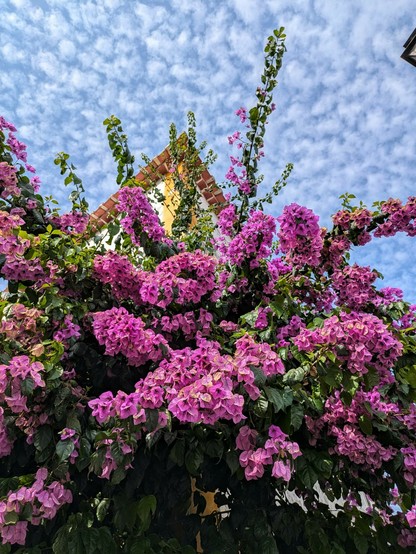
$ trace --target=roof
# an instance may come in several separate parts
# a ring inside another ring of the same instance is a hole
[[[158,182],[160,178],[169,173],[171,165],[169,164],[170,156],[169,148],[168,146],[135,176],[139,187],[142,183],[150,185]],[[216,184],[214,177],[204,168],[197,183],[202,195],[210,206],[217,205],[219,209],[222,204],[226,202],[223,192]],[[115,207],[118,202],[118,196],[119,190],[112,195],[91,214],[91,219],[96,222],[96,227],[100,228],[111,221],[116,215]]]

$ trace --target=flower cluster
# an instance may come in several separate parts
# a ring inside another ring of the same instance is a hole
[[[328,433],[336,437],[337,443],[333,449],[337,454],[347,456],[353,463],[361,465],[366,465],[376,469],[382,467],[383,463],[390,460],[397,453],[396,449],[390,446],[385,448],[381,444],[373,435],[364,435],[360,429],[356,426],[351,424],[346,424],[342,427],[332,426]]]
[[[234,393],[232,380],[219,372],[214,373],[210,373],[200,378],[194,382],[180,389],[175,397],[171,399],[169,406],[169,410],[177,419],[183,423],[203,423],[211,425],[221,419],[232,420],[235,424],[246,418],[242,413],[244,402],[243,396]]]
[[[368,391],[362,390],[358,390],[351,404],[354,408],[356,413],[364,413],[364,410],[361,412],[358,407],[359,405],[364,406],[366,402],[368,404],[373,412],[386,415],[393,415],[391,414],[399,415],[401,412],[400,407],[395,403],[391,401],[388,401],[388,397],[380,393],[379,385],[374,387],[374,388]]]
[[[129,364],[137,367],[142,365],[149,360],[156,361],[162,357],[162,346],[168,350],[168,345],[163,336],[156,334],[150,329],[145,329],[145,324],[142,319],[131,314],[123,307],[118,308],[114,307],[112,309],[92,314],[93,324],[93,332],[99,344],[105,346],[105,352],[107,355],[114,356],[120,353],[124,355],[127,359]]]
[[[12,256],[8,255],[4,264],[1,270],[5,279],[12,281],[18,281],[43,282],[46,276],[44,269],[38,259],[34,258],[29,260],[20,256]]]
[[[89,216],[79,211],[75,211],[59,216],[55,216],[50,218],[51,221],[56,227],[69,234],[79,234],[83,233],[86,229],[89,221]]]
[[[0,333],[4,334],[7,339],[16,341],[26,346],[31,345],[41,340],[41,332],[38,328],[43,312],[35,308],[28,308],[22,304],[16,303],[7,308],[3,313],[4,317],[0,322]]]
[[[230,237],[233,235],[234,227],[235,222],[236,223],[237,219],[237,215],[236,208],[235,204],[230,204],[223,209],[222,209],[218,217],[218,226],[223,236],[224,235]]]
[[[73,449],[68,459],[70,463],[74,464],[79,456],[78,450],[80,447],[80,441],[78,432],[74,429],[70,428],[64,428],[60,433],[60,440],[64,442],[67,441],[73,445],[72,447]]]
[[[233,322],[225,320],[223,320],[219,322],[219,327],[227,334],[231,334],[239,330],[239,325]]]
[[[362,230],[369,226],[372,221],[372,213],[366,208],[359,208],[352,211],[340,210],[333,215],[332,218],[335,226],[337,226],[344,231],[348,231],[352,227],[357,229]]]
[[[35,173],[36,171],[34,167],[27,163],[27,146],[16,138],[15,134],[17,131],[16,127],[12,124],[6,121],[4,117],[0,115],[0,129],[1,137],[4,141],[5,135],[9,135],[7,137],[5,150],[7,150],[19,160],[23,161],[26,169],[28,172]],[[9,196],[19,197],[21,192],[17,185],[17,170],[12,166],[6,162],[0,162],[0,198],[6,198]],[[36,175],[29,180],[35,192],[38,192],[40,180]],[[10,172],[14,173],[15,177],[11,176]],[[7,164],[8,168],[5,167]]]
[[[343,264],[344,260],[344,254],[350,249],[351,245],[350,241],[346,235],[336,235],[338,236],[331,237],[325,247],[322,253],[323,262],[322,270],[326,270],[339,267]]]
[[[280,250],[286,255],[286,259],[294,265],[300,267],[306,264],[315,267],[320,263],[321,252],[323,245],[321,229],[318,224],[319,218],[309,209],[293,203],[284,208],[282,215],[277,218],[280,225],[278,236],[280,243]]]
[[[285,371],[283,363],[277,353],[271,347],[268,343],[256,343],[250,335],[245,335],[236,341],[236,350],[234,360],[234,375],[238,382],[242,382],[246,391],[252,400],[258,399],[260,392],[258,388],[254,383],[255,377],[253,371],[253,367],[259,370],[267,377],[273,375],[283,375]]]
[[[390,199],[382,204],[381,211],[388,216],[386,221],[380,224],[374,232],[374,237],[384,237],[393,236],[399,232],[404,232],[409,236],[416,236],[416,197],[410,197],[404,206],[401,201],[396,199]]]
[[[258,310],[258,313],[256,321],[254,325],[255,329],[262,330],[266,329],[267,328],[269,323],[268,318],[268,314],[272,312],[271,308],[268,306],[264,307],[260,307]]]
[[[105,423],[111,418],[116,418],[123,420],[132,417],[135,424],[145,423],[146,419],[146,414],[140,403],[141,399],[140,395],[136,392],[128,394],[123,391],[118,391],[115,397],[110,390],[101,394],[98,398],[91,400],[88,404],[92,411],[92,414],[100,424]]]
[[[11,123],[7,121],[6,120],[3,116],[0,115],[0,131],[2,131],[6,129],[7,131],[16,132],[17,130],[15,126]]]
[[[403,455],[404,459],[404,477],[410,489],[416,482],[416,447],[414,444],[407,447],[401,448],[400,451]]]
[[[324,435],[323,429],[327,427],[327,435],[337,438],[333,450],[336,454],[345,456],[352,462],[358,465],[376,469],[382,467],[383,463],[393,458],[398,451],[391,446],[385,447],[372,435],[366,435],[359,429],[359,420],[361,416],[369,415],[363,403],[369,399],[364,395],[356,397],[349,407],[342,402],[339,391],[336,391],[333,396],[329,397],[325,404],[324,414],[319,418],[314,420],[309,416],[305,417],[306,426],[311,433],[310,444],[315,445]]]
[[[24,221],[20,216],[20,214],[12,211],[10,213],[6,211],[0,210],[0,228],[3,233],[9,232],[13,229],[17,228],[25,223]]]
[[[410,527],[412,528],[416,527],[416,505],[413,505],[410,510],[406,513],[406,519],[409,524]]]
[[[168,410],[181,422],[200,422],[212,424],[221,419],[231,419],[236,423],[245,417],[242,412],[244,397],[236,392],[240,382],[249,396],[253,399],[258,398],[260,391],[254,384],[255,378],[252,368],[257,368],[267,376],[284,373],[284,367],[279,357],[268,344],[257,344],[249,335],[237,340],[235,357],[220,355],[218,343],[205,340],[199,335],[197,339],[198,345],[196,349],[186,348],[182,350],[171,351],[169,359],[163,359],[156,370],[147,374],[145,378],[135,384],[135,394],[128,397],[132,399],[132,415],[142,408],[158,409],[165,403]],[[106,393],[89,405],[95,409],[93,415],[101,422],[117,415],[121,417],[120,412],[111,393]]]
[[[159,320],[155,319],[154,324],[160,328],[170,341],[172,337],[171,333],[182,332],[186,340],[193,339],[198,331],[201,336],[208,336],[211,330],[211,326],[213,319],[213,315],[205,309],[201,308],[197,317],[195,312],[191,311],[183,313],[176,314],[170,317],[168,316],[162,316]]]
[[[370,225],[373,221],[373,214],[366,208],[355,208],[352,210],[341,210],[334,214],[332,218],[335,226],[339,228],[344,234],[345,238],[349,237],[354,244],[361,245],[367,244],[371,239],[371,235],[369,229],[371,229]]]
[[[173,302],[182,305],[200,302],[203,296],[212,291],[215,286],[215,270],[218,263],[214,257],[196,251],[194,252],[184,252],[174,256],[160,263],[154,272],[145,274],[141,287],[140,294],[143,302],[165,308]]]
[[[412,404],[410,404],[408,408],[407,413],[403,414],[399,414],[397,417],[409,430],[415,432],[416,430],[416,406],[413,402]]]
[[[124,300],[131,299],[137,304],[141,304],[140,289],[144,273],[134,267],[127,256],[123,256],[114,251],[110,250],[103,255],[97,255],[94,260],[94,276],[100,281],[105,284],[109,284],[114,297],[118,300]]]
[[[314,279],[312,279],[307,276],[294,273],[288,277],[288,281],[293,288],[293,293],[299,306],[308,306],[312,312],[319,313],[327,313],[332,310],[335,299],[335,294],[331,287],[322,285]],[[324,284],[326,279],[322,277]]]
[[[255,269],[259,264],[259,260],[267,258],[271,253],[271,249],[273,238],[276,228],[276,223],[275,218],[260,211],[252,211],[247,221],[244,225],[239,233],[227,244],[222,244],[220,247],[223,255],[222,262],[230,262],[235,265],[239,266],[245,261],[250,261],[250,267]]]
[[[299,316],[292,316],[287,324],[277,329],[276,335],[277,345],[280,347],[285,347],[290,345],[290,342],[286,339],[289,339],[298,335],[299,335],[300,331],[306,327],[305,323],[302,320]]]
[[[368,267],[362,267],[355,264],[351,266],[346,266],[341,269],[335,269],[332,276],[332,284],[338,296],[338,304],[347,306],[351,308],[357,309],[362,307],[370,302],[374,303],[377,297],[377,293],[373,286],[374,281],[377,279],[377,274]]]
[[[244,123],[247,119],[247,111],[245,107],[240,107],[237,111],[236,109],[235,115],[237,115],[240,119],[241,123]]]
[[[17,177],[16,175],[17,171],[15,167],[10,165],[6,162],[0,162],[0,198],[6,198],[9,196],[20,196],[21,192],[20,188],[17,185]]]
[[[276,257],[269,261],[267,261],[267,276],[269,280],[265,285],[263,289],[264,294],[268,296],[273,296],[276,292],[276,283],[282,276],[286,275],[291,272],[292,268],[291,264],[287,263],[284,259]]]
[[[16,255],[23,255],[24,253],[30,245],[30,241],[27,239],[23,239],[15,234],[14,229],[15,229],[24,224],[24,222],[19,213],[14,212],[13,210],[9,213],[0,209],[0,254],[5,254],[11,258]]]
[[[255,448],[258,434],[256,431],[246,426],[240,428],[236,441],[237,448],[242,451],[239,457],[240,464],[244,469],[245,476],[247,480],[259,479],[264,475],[265,467],[269,465],[273,465],[271,475],[276,478],[280,478],[287,482],[290,481],[292,473],[292,460],[302,455],[298,443],[287,440],[288,436],[278,426],[272,425],[269,428],[269,439],[267,439],[263,447]]]
[[[242,147],[241,136],[241,132],[239,131],[237,131],[232,134],[233,135],[228,136],[228,143],[231,145],[237,143],[237,148],[241,149],[240,148]]]
[[[231,159],[232,164],[229,168],[226,174],[226,179],[228,179],[233,185],[237,186],[239,191],[243,194],[250,194],[251,190],[251,186],[249,181],[247,177],[247,173],[245,169],[240,170],[240,174],[236,173],[235,166],[239,167],[239,166],[243,165],[234,158]]]
[[[4,411],[2,407],[0,407],[0,458],[10,455],[13,446],[13,442],[10,438],[7,431],[6,423],[4,417]]]
[[[120,427],[115,427],[110,430],[107,437],[101,439],[96,442],[96,452],[97,458],[101,462],[96,466],[99,472],[99,476],[104,479],[110,479],[113,472],[118,468],[128,469],[131,465],[134,453],[133,445],[126,441],[124,429]]]
[[[249,283],[246,277],[237,278],[234,274],[226,270],[222,270],[218,275],[217,287],[211,296],[211,300],[215,301],[219,299],[223,295],[227,292],[233,294],[239,292],[243,293],[247,292]]]
[[[6,143],[10,146],[11,151],[17,159],[26,162],[27,160],[27,151],[26,153],[27,146],[22,142],[17,139],[13,131],[11,131],[9,127],[9,135]]]
[[[48,486],[46,483],[48,476],[48,472],[46,468],[41,468],[36,473],[35,480],[30,487],[24,486],[15,491],[10,491],[4,500],[0,501],[0,532],[3,544],[15,544],[24,545],[28,529],[29,522],[36,526],[41,525],[44,520],[50,520],[54,518],[62,505],[72,503],[72,494],[60,481],[52,481]],[[31,509],[31,515],[28,519],[23,514],[25,507],[29,505]]]
[[[79,338],[81,335],[81,330],[80,326],[72,321],[72,315],[69,314],[65,316],[64,321],[60,324],[60,328],[56,331],[53,336],[54,340],[59,341],[64,343],[72,338]]]
[[[124,229],[131,237],[134,244],[141,247],[141,233],[145,233],[149,238],[157,242],[166,241],[165,231],[161,225],[158,217],[149,202],[142,189],[138,187],[133,188],[123,187],[118,195],[118,204],[117,208],[120,213],[127,214],[121,219],[121,223]]]
[[[338,316],[334,315],[326,319],[322,327],[315,330],[307,329],[302,329],[298,336],[292,339],[300,351],[313,351],[317,345],[326,345],[335,353],[340,362],[344,362],[352,373],[364,374],[368,372],[368,365],[378,370],[380,376],[388,381],[394,380],[390,370],[402,352],[403,346],[394,336],[380,319],[371,314],[356,312],[347,313],[342,311]]]
[[[141,398],[141,403],[144,407],[159,408],[165,401],[169,410],[180,422],[201,422],[212,424],[221,419],[232,420],[235,424],[245,418],[242,413],[244,397],[233,392],[238,382],[232,378],[236,371],[231,356],[220,355],[218,343],[199,338],[198,342],[199,346],[195,349],[187,348],[181,350],[173,351],[169,360],[162,360],[158,368],[136,384],[136,390]]]
[[[45,383],[43,379],[44,365],[39,362],[31,362],[28,356],[15,356],[10,360],[8,365],[0,364],[0,402],[9,408],[12,413],[18,414],[23,411],[28,412],[27,401],[27,397],[22,390],[23,383],[30,379],[33,388],[40,387],[45,387]]]
[[[404,329],[409,328],[416,328],[416,303],[408,306],[407,312],[399,319],[393,322],[393,326],[396,328],[400,328]]]
[[[401,289],[392,287],[382,287],[378,292],[378,296],[375,301],[376,305],[385,305],[387,306],[395,302],[402,301],[403,297],[403,292]]]
[[[413,529],[401,529],[400,533],[397,540],[398,544],[403,548],[413,547],[416,546],[416,531]],[[410,522],[408,519],[409,526],[412,522],[413,525],[413,518],[414,512],[409,514]],[[405,518],[407,519],[407,513]]]

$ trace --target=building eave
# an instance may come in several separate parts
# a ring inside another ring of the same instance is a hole
[[[147,187],[157,183],[165,175],[169,173],[170,165],[170,153],[168,145],[160,154],[154,157],[148,165],[140,170],[136,177],[137,186]],[[197,185],[209,206],[217,206],[219,212],[225,203],[227,202],[221,189],[217,186],[214,178],[207,169],[204,169],[199,178]],[[113,194],[92,213],[90,217],[92,222],[96,228],[100,228],[110,222],[116,215],[116,206],[118,202],[118,191]]]

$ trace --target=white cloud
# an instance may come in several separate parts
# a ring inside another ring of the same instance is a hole
[[[69,150],[86,183],[90,204],[95,207],[115,189],[115,172],[101,121],[113,112],[121,118],[135,152],[143,150],[152,157],[168,143],[168,125],[173,120],[181,131],[188,108],[196,112],[200,137],[219,150],[219,161],[212,171],[220,181],[227,168],[227,135],[239,126],[233,112],[239,106],[252,104],[262,65],[264,41],[275,26],[285,25],[287,32],[287,50],[276,96],[277,110],[267,130],[264,190],[277,178],[287,161],[296,162],[291,182],[271,209],[276,216],[285,203],[295,201],[312,207],[328,225],[330,213],[339,207],[338,195],[348,190],[367,202],[390,196],[404,198],[413,193],[416,180],[414,129],[416,107],[413,101],[416,70],[399,58],[402,45],[412,30],[409,26],[415,11],[410,0],[387,2],[330,2],[323,0],[235,0],[220,3],[216,0],[171,1],[79,0],[44,0],[29,5],[23,0],[6,0],[0,21],[0,48],[3,70],[0,75],[0,108],[15,122],[30,145],[29,160],[39,168],[46,194],[52,191],[63,200],[69,193],[58,185],[62,181],[51,162],[57,150]],[[416,269],[394,250],[409,251],[408,243],[401,238],[393,247],[371,246],[368,256],[376,266],[393,261],[385,272],[398,286],[399,282],[416,298],[410,282],[416,279]]]
[[[11,42],[8,42],[1,47],[1,53],[4,59],[6,59],[12,63],[16,63],[23,62],[25,59],[27,54],[24,52],[16,48],[16,45]]]
[[[64,39],[59,42],[59,52],[63,58],[64,59],[69,59],[73,58],[76,52],[76,48],[75,43],[67,39]]]

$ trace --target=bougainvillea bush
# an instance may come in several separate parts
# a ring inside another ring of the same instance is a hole
[[[161,225],[150,199],[163,200],[155,187],[145,191],[135,180],[134,162],[118,119],[112,116],[105,122],[121,188],[114,220],[102,227],[89,215],[81,181],[64,152],[55,161],[72,190],[72,212],[60,216],[53,201],[39,194],[39,181],[12,124],[0,117],[0,272],[7,285],[0,302],[0,552],[78,554],[127,552],[132,553],[340,553],[409,552],[416,546],[416,403],[416,307],[404,302],[400,289],[376,288],[377,271],[349,263],[350,249],[400,232],[415,236],[416,199],[383,201],[368,209],[346,194],[330,229],[321,228],[317,214],[297,203],[285,207],[278,218],[262,210],[287,182],[291,165],[262,198],[258,171],[267,119],[274,109],[272,97],[285,46],[282,28],[267,40],[264,71],[254,108],[237,110],[242,128],[228,138],[233,150],[226,184],[230,191],[215,224],[198,204],[196,181],[213,156],[201,159],[192,114],[186,138],[171,128],[170,175],[178,197],[175,219],[170,233]]]

